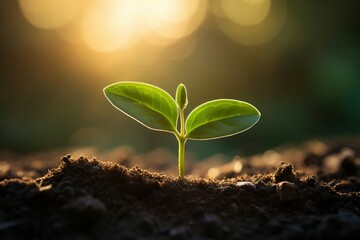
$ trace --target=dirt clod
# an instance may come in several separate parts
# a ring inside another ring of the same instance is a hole
[[[276,183],[283,181],[294,182],[296,179],[296,177],[294,173],[294,166],[291,164],[285,164],[283,161],[276,171],[274,175],[275,184]]]
[[[67,155],[62,157],[61,160],[63,162],[66,164],[70,164],[71,162],[70,163],[71,157],[71,155],[69,154]]]
[[[293,200],[297,198],[297,188],[295,184],[286,181],[282,181],[276,185],[276,193],[280,200],[281,201],[283,202]]]

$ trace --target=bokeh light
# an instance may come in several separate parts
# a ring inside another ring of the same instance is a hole
[[[110,52],[128,49],[138,43],[145,43],[157,46],[167,46],[193,33],[201,24],[206,14],[207,9],[205,0],[90,0],[19,0],[20,9],[27,21],[36,27],[46,29],[56,29],[59,34],[64,40],[74,43],[84,43],[93,50],[100,52]]]
[[[269,13],[271,2],[270,0],[221,0],[221,4],[225,14],[231,20],[238,24],[243,25],[253,25],[261,23]]]
[[[161,36],[165,38],[172,39],[178,39],[187,36],[197,29],[203,20],[206,12],[206,8],[205,1],[199,0],[189,0],[185,1],[173,0],[174,3],[172,7],[165,8],[162,12],[156,11],[158,15],[162,20],[162,24],[157,25],[153,30]],[[155,9],[161,9],[160,7]],[[169,5],[168,3],[165,5]]]
[[[59,28],[70,22],[74,18],[84,2],[84,0],[19,0],[20,9],[25,17],[30,23],[36,27],[46,29],[54,29]]]
[[[196,0],[188,0],[184,1],[178,0],[158,0],[154,1],[132,0],[125,0],[121,1],[113,0],[102,0],[93,2],[85,14],[82,26],[82,33],[87,44],[93,49],[97,51],[104,52],[114,51],[131,47],[135,43],[146,41],[156,45],[166,45],[186,36],[193,32],[200,24],[204,16],[204,1]]]
[[[274,1],[268,0],[224,0],[220,1],[213,1],[210,10],[215,16],[221,31],[232,40],[243,45],[258,45],[267,43],[279,33],[285,23],[286,17],[286,0],[280,0]]]
[[[139,44],[149,44],[153,46],[166,47],[175,42],[190,35],[199,28],[204,21],[208,10],[214,14],[220,30],[233,41],[245,45],[259,45],[268,42],[278,34],[284,24],[286,16],[286,0],[223,0],[215,1],[195,0],[74,0],[19,0],[20,7],[25,18],[34,26],[47,29],[57,29],[61,37],[70,42],[83,44],[98,52],[111,52],[139,48]]]
[[[107,0],[102,1],[96,1],[88,8],[83,20],[82,29],[83,36],[85,41],[92,49],[103,52],[114,51],[129,45],[134,39],[133,33],[132,29],[136,28],[136,18],[137,14],[135,9],[132,8],[132,4],[128,4],[128,1]]]

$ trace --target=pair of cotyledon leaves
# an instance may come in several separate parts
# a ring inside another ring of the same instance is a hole
[[[108,86],[103,90],[109,101],[118,109],[130,117],[136,120],[150,129],[169,132],[176,133],[180,109],[175,100],[165,91],[153,85],[137,82],[120,82]],[[230,99],[219,99],[204,103],[193,110],[188,116],[185,123],[185,139],[189,139],[202,140],[218,138],[233,135],[245,131],[254,125],[260,119],[260,113],[255,107],[248,103],[241,101]]]

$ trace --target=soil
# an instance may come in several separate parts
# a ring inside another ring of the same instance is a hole
[[[360,231],[360,145],[358,140],[351,140],[344,144],[313,141],[295,148],[277,149],[247,158],[235,157],[233,161],[213,166],[214,162],[209,160],[198,163],[189,163],[187,170],[189,176],[195,171],[199,177],[186,177],[183,181],[168,174],[147,171],[137,166],[128,168],[135,159],[144,158],[131,155],[124,155],[116,161],[100,161],[95,158],[64,156],[57,167],[51,169],[46,173],[48,164],[34,164],[34,160],[27,164],[18,157],[7,154],[7,161],[3,156],[0,166],[0,239],[253,239],[359,239]],[[196,168],[205,170],[201,173]]]

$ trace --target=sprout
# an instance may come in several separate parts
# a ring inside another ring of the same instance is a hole
[[[119,82],[108,86],[104,88],[105,95],[115,108],[137,121],[146,127],[153,130],[169,132],[174,134],[178,140],[179,148],[178,158],[179,172],[179,178],[184,178],[185,143],[188,139],[199,140],[205,140],[226,137],[240,133],[252,127],[260,118],[260,113],[255,107],[248,103],[242,101],[230,99],[221,99],[210,101],[200,105],[191,112],[185,121],[184,111],[188,103],[186,86],[182,83],[177,88],[175,100],[164,90],[153,85],[137,82]],[[180,123],[180,128],[177,127],[179,121]]]

